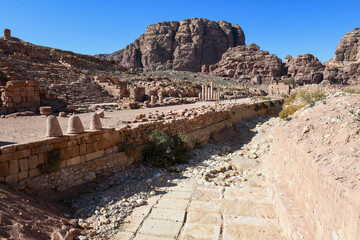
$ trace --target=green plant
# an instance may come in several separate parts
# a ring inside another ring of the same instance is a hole
[[[359,94],[360,94],[360,89],[350,88],[351,87],[344,89],[344,92],[348,93]]]
[[[39,164],[38,166],[41,173],[51,173],[56,171],[60,169],[61,154],[59,149],[55,149],[55,150],[50,151],[47,153],[48,159],[46,164]]]
[[[290,97],[289,96],[288,94],[282,94],[282,96],[281,94],[282,98],[286,99]]]
[[[309,107],[314,107],[315,106],[315,102],[311,102],[309,105]]]
[[[261,99],[264,100],[271,100],[271,97],[263,96],[261,96]]]
[[[291,93],[288,98],[287,97],[284,101],[284,105],[289,105],[296,100],[297,94],[297,92],[293,93]]]
[[[283,119],[286,121],[289,121],[293,119],[291,117],[287,117]]]
[[[325,98],[325,93],[319,89],[314,92],[310,92],[305,90],[301,90],[299,93],[299,95],[302,101],[306,103],[306,104],[310,104],[312,102],[316,102],[321,100]]]
[[[283,119],[287,118],[303,107],[305,106],[302,104],[300,105],[291,105],[284,108],[283,109],[280,113],[279,116],[282,120]]]
[[[174,136],[169,136],[163,131],[158,130],[154,130],[152,134],[149,137],[149,143],[147,147],[144,152],[144,159],[148,162],[155,166],[162,167],[166,167],[170,166],[175,163],[187,163],[187,157],[190,151],[190,147],[188,145],[188,141],[187,137],[185,133],[180,133]]]
[[[288,79],[286,83],[292,87],[293,88],[295,88],[296,84],[296,83],[293,77],[292,77],[288,78]]]
[[[137,155],[136,154],[137,149],[135,144],[126,142],[124,143],[120,143],[116,146],[118,146],[118,151],[124,151],[128,157],[133,156]]]

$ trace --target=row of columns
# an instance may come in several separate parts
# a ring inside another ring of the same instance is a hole
[[[215,82],[211,81],[210,86],[204,85],[202,85],[202,90],[200,94],[199,92],[199,99],[202,100],[219,100],[220,98],[220,93],[216,92],[214,92],[214,83]]]

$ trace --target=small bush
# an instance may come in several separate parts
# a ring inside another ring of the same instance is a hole
[[[315,92],[310,92],[303,90],[299,92],[299,97],[300,95],[301,100],[307,104],[311,104],[309,103],[314,102],[321,100],[325,98],[325,94],[324,92],[320,90],[316,90]]]
[[[360,94],[360,89],[349,88],[345,88],[347,89],[343,89],[345,90],[343,91],[347,93]]]
[[[282,94],[282,96],[281,94],[282,98],[286,99],[290,97],[289,96],[288,94]]]
[[[305,106],[301,104],[302,105],[293,105],[285,107],[280,113],[279,116],[281,119],[287,118],[303,107]]]
[[[147,147],[144,152],[144,159],[148,162],[155,166],[162,167],[167,167],[173,164],[178,163],[186,163],[188,155],[190,151],[190,148],[187,143],[188,141],[186,134],[180,133],[172,137],[167,135],[165,132],[158,130],[154,130],[152,134],[149,137],[149,143]]]
[[[290,96],[287,97],[284,101],[284,105],[289,105],[296,100],[297,94],[297,92],[293,93],[291,93]]]
[[[136,155],[136,151],[137,149],[135,145],[136,144],[125,142],[127,143],[121,143],[117,145],[118,147],[118,151],[124,151],[128,157],[134,156]]]
[[[48,157],[48,160],[46,164],[39,164],[39,166],[38,166],[41,173],[48,173],[48,174],[56,171],[60,169],[61,154],[60,153],[59,149],[55,149],[57,150],[53,150],[47,153]]]
[[[264,100],[271,100],[271,97],[263,96],[261,96],[261,99]]]

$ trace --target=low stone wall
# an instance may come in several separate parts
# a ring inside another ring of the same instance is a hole
[[[360,239],[359,225],[360,223],[360,192],[346,187],[330,172],[323,165],[318,163],[312,153],[297,142],[288,137],[288,133],[280,126],[275,126],[274,135],[273,157],[269,161],[269,181],[272,189],[273,199],[275,201],[276,209],[281,224],[288,239],[331,239],[335,240],[350,239]]]
[[[88,131],[84,133],[64,136],[26,144],[19,144],[7,146],[0,148],[0,181],[16,186],[21,189],[27,188],[34,189],[50,188],[60,190],[65,190],[69,187],[84,183],[102,175],[121,170],[132,165],[135,161],[140,161],[142,157],[141,149],[147,144],[149,135],[156,129],[162,130],[173,136],[181,132],[188,133],[190,145],[197,141],[207,141],[211,133],[219,131],[224,127],[255,115],[266,113],[282,104],[281,99],[246,105],[237,105],[225,110],[213,110],[188,118],[168,120],[141,124],[135,128],[126,127],[121,129],[106,129],[98,131]],[[60,166],[58,171],[48,174],[40,166],[47,166],[58,153]],[[136,149],[135,156],[126,154],[126,145]]]

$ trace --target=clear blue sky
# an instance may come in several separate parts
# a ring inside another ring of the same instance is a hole
[[[262,50],[266,50],[277,55],[282,58],[289,54],[293,56],[309,52],[316,56],[323,62],[328,60],[334,55],[335,49],[342,36],[356,27],[360,27],[360,0],[311,0],[291,0],[281,1],[271,0],[221,1],[217,0],[199,1],[193,0],[171,1],[135,0],[131,1],[97,0],[0,0],[1,5],[0,20],[0,29],[7,28],[12,29],[12,35],[32,43],[86,54],[109,53],[123,48],[144,33],[148,25],[164,21],[177,20],[196,17],[201,17],[216,21],[224,20],[234,24],[238,24],[243,28],[246,38],[246,44],[255,43],[259,45]]]

